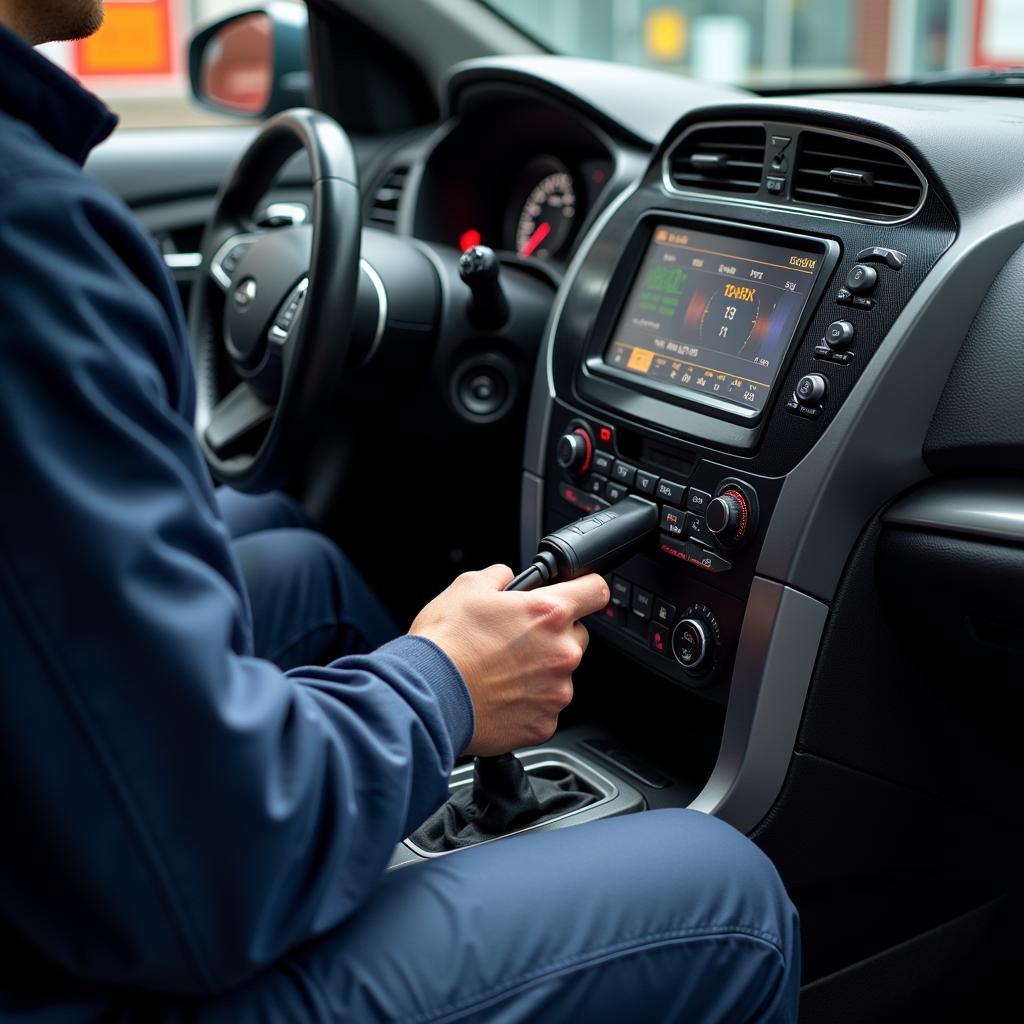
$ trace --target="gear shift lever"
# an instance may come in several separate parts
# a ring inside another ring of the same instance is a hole
[[[529,776],[515,754],[476,758],[473,785],[462,787],[409,838],[419,847],[436,854],[499,837],[546,819],[582,808],[596,799],[596,794],[580,787],[574,774],[564,769],[557,778]],[[529,590],[595,572],[606,572],[632,555],[655,533],[658,523],[657,507],[651,502],[633,495],[608,508],[591,514],[542,538],[534,562],[507,585],[504,590]]]

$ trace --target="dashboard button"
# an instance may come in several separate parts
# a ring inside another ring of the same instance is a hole
[[[593,472],[609,476],[614,462],[614,456],[610,453],[598,450],[594,453],[591,467]]]
[[[686,514],[680,510],[669,506],[663,506],[660,523],[660,528],[667,533],[676,536],[682,536],[685,530]]]
[[[628,581],[618,576],[613,576],[611,584],[611,604],[617,607],[626,608],[630,606],[632,586]]]
[[[648,495],[654,495],[658,482],[657,476],[642,469],[638,469],[636,474],[635,483],[635,487],[641,494]]]
[[[855,335],[855,329],[852,323],[846,320],[836,320],[827,327],[825,334],[826,344],[832,349],[845,349],[853,342]]]
[[[650,618],[653,604],[653,597],[652,593],[639,587],[634,587],[633,591],[631,608],[633,613],[644,619]]]
[[[704,545],[709,545],[713,543],[713,536],[704,517],[689,513],[687,516],[684,529],[686,535]]]
[[[683,619],[675,628],[672,639],[673,652],[677,660],[684,668],[695,671],[703,667],[709,658],[712,648],[712,644],[707,623],[695,617]]]
[[[691,487],[688,492],[687,497],[686,508],[690,511],[699,515],[704,515],[708,504],[712,500],[712,495],[708,492]]]
[[[652,618],[656,622],[669,627],[673,624],[676,612],[676,606],[660,598],[655,599]]]
[[[557,462],[560,467],[570,473],[583,474],[589,471],[594,447],[592,439],[588,431],[582,427],[578,427],[571,431],[561,436],[556,443],[555,453]]]
[[[806,374],[799,381],[794,392],[797,401],[804,406],[813,408],[821,405],[827,393],[827,380],[819,374]]]
[[[696,551],[692,563],[707,572],[716,574],[728,571],[732,569],[732,563],[715,552],[704,549]]]
[[[591,475],[582,483],[581,487],[590,493],[599,495],[603,495],[604,488],[608,481],[606,477],[598,475]]]
[[[664,479],[662,479],[657,482],[655,493],[657,499],[671,505],[678,507],[683,507],[686,490],[686,486]]]
[[[671,648],[669,630],[668,628],[656,622],[651,622],[648,637],[648,643],[651,649],[657,653],[666,656],[671,656]]]
[[[605,491],[606,496],[610,502],[617,502],[628,496],[628,489],[615,481],[610,481],[606,484]]]
[[[871,246],[860,251],[855,258],[859,262],[869,262],[883,263],[893,270],[900,270],[904,265],[907,256],[899,251],[880,246]]]
[[[628,487],[633,485],[637,472],[636,467],[620,461],[616,461],[613,466],[612,472],[612,476],[614,480]]]
[[[607,503],[601,498],[587,493],[581,489],[562,481],[559,485],[559,493],[563,500],[575,508],[587,513],[593,513],[605,507]]]
[[[858,263],[852,267],[847,276],[845,284],[848,290],[855,294],[863,294],[871,291],[877,283],[878,273],[875,268],[866,264]]]
[[[624,624],[625,617],[625,613],[623,608],[613,604],[610,604],[596,614],[598,618],[607,624],[619,627]]]

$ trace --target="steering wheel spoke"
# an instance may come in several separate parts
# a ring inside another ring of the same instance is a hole
[[[234,273],[241,259],[252,245],[256,242],[263,232],[239,232],[228,237],[217,250],[210,262],[209,271],[211,278],[223,292],[228,292],[231,286]]]
[[[206,444],[218,457],[225,458],[243,441],[252,435],[254,431],[270,422],[273,417],[275,407],[256,394],[248,384],[242,382],[213,408],[203,434]]]

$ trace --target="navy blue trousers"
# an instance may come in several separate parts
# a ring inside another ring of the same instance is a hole
[[[255,655],[272,661],[285,670],[302,665],[321,664],[345,655],[370,651],[394,638],[399,632],[387,611],[339,548],[316,530],[298,503],[283,494],[248,495],[222,487],[216,494],[246,584],[253,616]]]
[[[748,839],[721,821],[686,810],[660,810],[496,842],[387,874],[363,906],[343,927],[285,959],[240,989],[211,1000],[162,1007],[158,1017],[169,1021],[298,1022],[580,1022],[795,1022],[800,957],[797,915],[772,864]],[[330,542],[308,530],[299,509],[279,495],[255,499],[221,493],[251,593],[260,653],[293,664],[318,647],[375,642],[393,626],[351,567]]]

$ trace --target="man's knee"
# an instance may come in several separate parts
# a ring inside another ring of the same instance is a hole
[[[727,823],[699,812],[681,809],[666,809],[644,813],[627,820],[642,834],[637,837],[638,845],[648,844],[659,849],[660,868],[668,889],[675,885],[688,891],[688,904],[692,909],[695,899],[709,918],[725,919],[777,931],[779,940],[785,940],[796,923],[795,911],[776,869],[768,857],[749,839]]]

